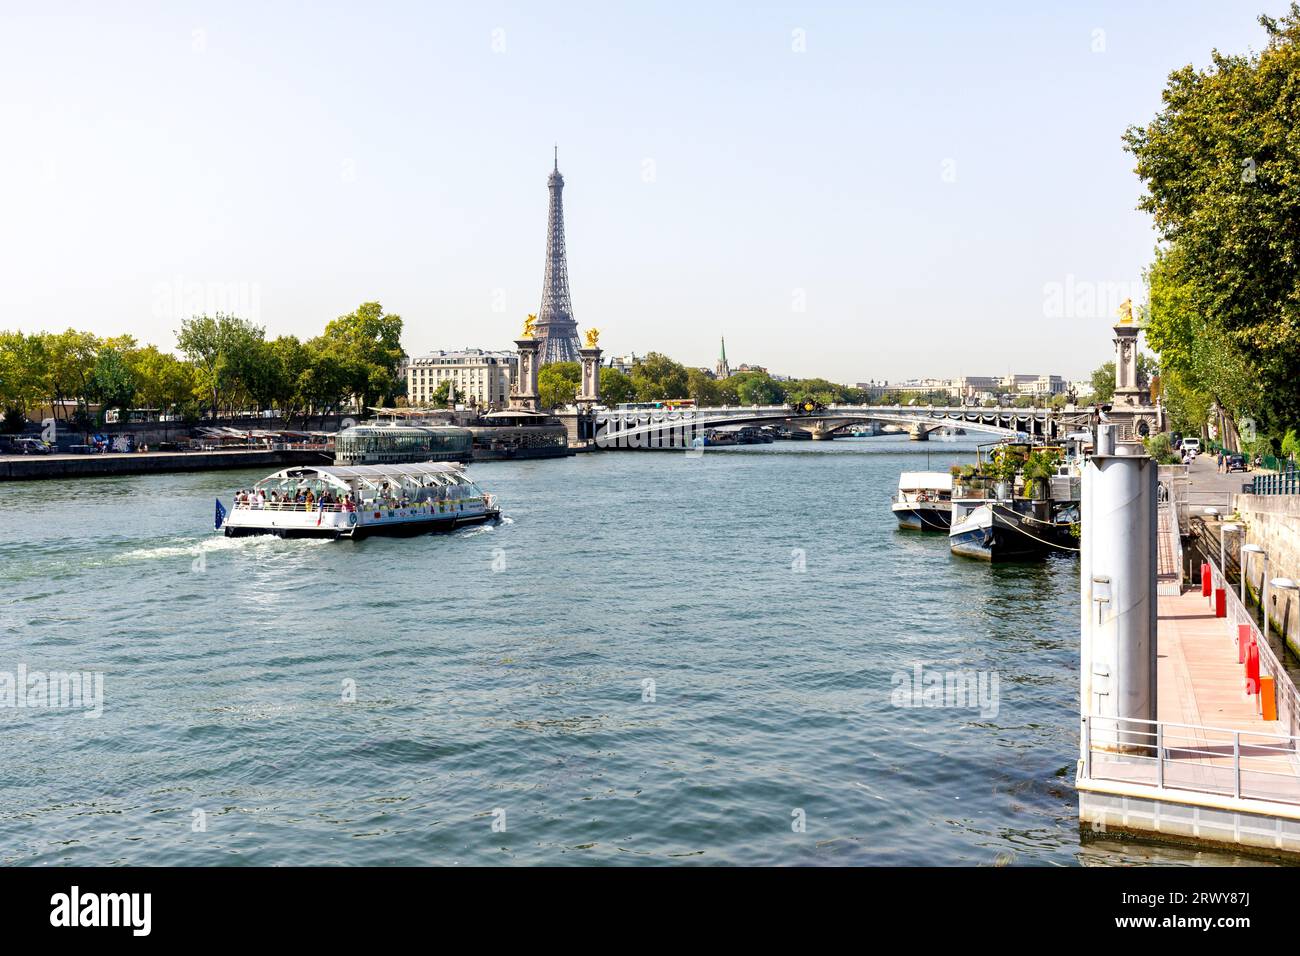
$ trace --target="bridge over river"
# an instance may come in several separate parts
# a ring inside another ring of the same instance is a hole
[[[1028,437],[1058,441],[1070,432],[1089,426],[1093,411],[1089,408],[1054,409],[953,406],[884,405],[879,406],[835,404],[813,408],[788,405],[704,407],[693,409],[596,409],[593,413],[594,438],[601,448],[685,448],[710,429],[728,426],[778,424],[807,431],[816,439],[829,439],[846,428],[870,423],[891,424],[906,429],[914,440],[925,440],[931,432],[943,428],[961,428],[1003,438]]]

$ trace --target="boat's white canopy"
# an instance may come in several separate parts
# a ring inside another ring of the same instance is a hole
[[[348,488],[353,480],[365,485],[372,485],[377,481],[409,482],[416,485],[449,484],[464,480],[463,466],[453,462],[422,462],[417,463],[374,465],[340,466],[301,466],[289,468],[272,475],[257,484],[279,481],[297,481],[319,479],[336,486]]]
[[[898,486],[900,490],[909,491],[930,490],[951,491],[953,482],[952,475],[948,472],[903,472],[900,476]]]
[[[311,467],[303,470],[342,479],[359,478],[416,478],[432,475],[438,475],[463,472],[463,466],[454,462],[422,462],[401,464]]]

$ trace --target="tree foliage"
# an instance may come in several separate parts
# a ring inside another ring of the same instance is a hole
[[[1145,320],[1148,343],[1160,353],[1162,370],[1177,374],[1183,394],[1201,393],[1238,419],[1249,415],[1276,436],[1300,419],[1300,176],[1300,8],[1295,2],[1281,19],[1260,17],[1269,39],[1261,53],[1237,56],[1212,52],[1209,68],[1182,67],[1170,74],[1160,111],[1148,125],[1131,127],[1123,138],[1147,191],[1139,206],[1152,214],[1163,243],[1148,273],[1150,304]]]
[[[608,407],[614,407],[620,404],[634,401],[636,393],[634,384],[630,376],[617,369],[609,368],[603,368],[600,374],[600,402]]]
[[[263,328],[234,315],[196,316],[183,321],[176,337],[184,359],[151,345],[142,347],[130,336],[104,338],[72,329],[60,333],[0,331],[0,413],[14,420],[52,403],[56,417],[63,421],[88,420],[87,409],[98,404],[102,410],[144,407],[196,421],[202,412],[212,417],[248,410],[277,409],[286,420],[306,419],[350,407],[361,413],[368,404],[388,401],[401,390],[396,371],[403,354],[400,345],[402,318],[384,314],[380,303],[364,303],[353,313],[328,322],[323,334],[304,343],[292,335],[266,341]]]
[[[547,363],[538,371],[538,382],[539,400],[541,407],[548,409],[570,404],[574,402],[581,379],[581,367],[577,361]]]

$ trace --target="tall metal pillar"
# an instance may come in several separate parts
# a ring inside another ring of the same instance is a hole
[[[1085,467],[1082,481],[1081,522],[1081,714],[1092,715],[1092,742],[1094,749],[1149,750],[1155,727],[1115,720],[1155,721],[1157,717],[1157,595],[1156,586],[1158,466],[1139,442],[1115,441],[1111,425],[1099,425],[1094,454]]]

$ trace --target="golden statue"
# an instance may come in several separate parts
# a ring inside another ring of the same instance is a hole
[[[587,329],[585,333],[586,346],[589,348],[593,348],[597,346],[599,335],[599,330],[595,328]]]
[[[537,319],[536,314],[529,314],[525,321],[521,338],[529,339],[534,338],[534,330]]]
[[[1121,319],[1120,324],[1128,325],[1133,323],[1133,314],[1131,298],[1125,300],[1120,306],[1117,312]]]

